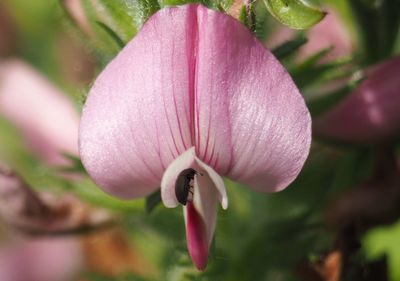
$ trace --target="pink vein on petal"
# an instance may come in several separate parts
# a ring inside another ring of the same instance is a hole
[[[172,91],[173,99],[175,110],[175,117],[176,115],[179,130],[179,134],[181,139],[182,145],[184,147],[184,151],[186,151],[191,145],[191,144],[189,145],[185,143],[183,131],[182,129],[181,118],[179,115],[176,98],[175,93],[176,92],[174,88]],[[175,44],[173,46],[172,55],[174,58],[175,48]],[[171,69],[174,69],[174,65],[172,61],[171,64]],[[171,74],[174,76],[175,71]],[[175,84],[172,86],[175,87]],[[175,80],[174,78],[173,80]]]
[[[171,135],[175,149],[175,153],[173,153],[174,158],[176,158],[180,153],[179,154],[179,149],[176,142],[175,137],[171,124],[170,117],[167,110],[169,106],[168,105],[166,102],[165,97],[162,93],[162,97],[164,105],[164,110],[168,125],[169,129],[169,131]],[[161,40],[160,57],[162,56],[163,44]],[[164,71],[161,71],[161,80],[164,81]],[[172,89],[173,99],[175,102],[175,98],[173,93],[174,91],[174,89]],[[179,118],[177,118],[178,120],[179,123]],[[159,37],[163,38],[162,36]]]
[[[196,113],[195,109],[196,107],[195,103],[197,83],[196,74],[197,66],[198,40],[199,40],[197,24],[197,12],[194,10],[198,7],[192,6],[190,10],[190,21],[188,24],[189,28],[187,28],[188,38],[189,38],[187,46],[188,50],[187,51],[188,56],[187,58],[189,70],[188,73],[189,77],[188,90],[190,106],[190,113],[191,139],[191,145],[195,145],[196,130],[195,126],[196,122]]]

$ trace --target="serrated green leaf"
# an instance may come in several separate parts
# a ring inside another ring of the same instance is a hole
[[[277,19],[278,21],[287,26],[294,29],[307,29],[311,27],[319,22],[325,17],[326,13],[323,11],[311,6],[305,2],[301,0],[263,0],[266,6],[271,15]]]

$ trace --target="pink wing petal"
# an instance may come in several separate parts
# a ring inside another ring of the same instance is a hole
[[[228,16],[199,6],[197,15],[198,37],[196,76],[195,114],[196,118],[196,148],[198,157],[222,175],[227,175],[260,191],[276,191],[284,188],[297,176],[308,154],[311,140],[311,120],[303,99],[288,73],[269,51],[239,22]]]
[[[207,239],[207,235],[206,226],[202,217],[197,211],[194,206],[193,202],[188,202],[187,206],[184,210],[185,213],[186,233],[187,244],[188,250],[193,262],[198,269],[201,270],[205,269],[208,259],[208,253],[209,247]],[[214,210],[215,214],[217,212]],[[215,223],[215,219],[213,222]]]
[[[195,177],[193,201],[188,203],[184,208],[186,231],[187,245],[189,253],[195,265],[199,270],[203,270],[207,264],[209,249],[213,239],[217,220],[217,208],[218,198],[221,196],[215,182],[209,175],[207,171],[207,174],[200,175]]]
[[[67,152],[71,154],[78,155],[78,130],[79,116],[71,101],[61,92],[52,85],[48,81],[32,68],[23,62],[18,60],[11,60],[0,64],[0,115],[5,117],[20,130],[28,145],[37,155],[49,163],[59,165],[68,163],[62,153]]]
[[[192,29],[196,6],[185,6],[187,8],[163,9],[150,18],[139,33],[103,71],[90,91],[83,114],[80,130],[80,151],[84,165],[94,180],[107,191],[120,197],[137,197],[145,195],[159,187],[163,172],[172,160],[192,146],[191,134],[192,114],[191,110],[193,71],[193,42]]]
[[[352,93],[331,110],[320,117],[316,119],[314,126],[315,133],[320,136],[341,141],[357,143],[368,143],[383,142],[391,138],[400,137],[400,56],[388,60],[371,70],[366,80]]]

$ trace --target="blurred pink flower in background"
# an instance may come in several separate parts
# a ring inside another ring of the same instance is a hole
[[[308,41],[300,50],[299,55],[301,58],[305,58],[314,54],[321,50],[332,46],[333,48],[327,56],[325,60],[330,60],[351,54],[354,48],[353,44],[354,44],[349,31],[335,11],[330,9],[323,20],[315,26],[307,31],[306,36],[307,34]]]
[[[324,60],[331,60],[343,56],[350,55],[354,48],[354,43],[350,35],[350,33],[338,15],[332,9],[328,9],[328,13],[322,21],[313,27],[306,31],[307,43],[301,47],[297,56],[298,59],[303,59],[316,53],[332,46],[333,48]],[[296,31],[287,27],[280,25],[268,40],[266,45],[270,48],[274,48],[285,42],[294,38]]]
[[[66,9],[69,14],[76,23],[85,33],[89,35],[93,35],[93,31],[91,27],[83,6],[83,1],[79,0],[62,0],[61,2]]]
[[[15,241],[15,244],[0,246],[0,281],[69,281],[79,273],[83,263],[80,242],[76,239],[56,238],[48,239],[36,239],[28,241]]]
[[[67,163],[61,153],[66,152],[77,155],[77,137],[79,116],[72,103],[66,96],[52,85],[49,81],[28,65],[19,59],[13,59],[0,62],[0,116],[5,118],[19,130],[29,148],[40,158],[49,164],[58,165]],[[12,238],[7,235],[2,238],[0,249],[0,281],[70,281],[82,268],[84,258],[79,240],[75,238],[39,239],[25,239],[21,237],[15,238],[15,233],[11,233]],[[47,224],[55,224],[48,215],[50,211],[40,202],[36,194],[17,177],[2,166],[0,170],[0,181],[2,204],[0,215],[4,224],[12,223],[14,227],[24,226],[28,224],[46,229]]]
[[[357,89],[341,101],[332,109],[315,120],[313,128],[316,135],[324,138],[353,143],[362,143],[367,144],[381,142],[386,142],[400,137],[400,56],[389,59],[382,63],[373,67],[367,71],[367,77],[357,88]]]
[[[62,153],[69,153],[74,155],[78,155],[77,143],[78,135],[79,114],[69,99],[45,78],[31,67],[20,60],[14,59],[0,63],[0,115],[6,118],[18,129],[25,140],[28,147],[39,157],[49,164],[56,165],[66,164],[66,160]]]
[[[163,9],[150,18],[138,34],[100,74],[90,92],[82,115],[80,131],[80,150],[83,163],[91,176],[104,190],[119,197],[128,198],[146,196],[160,187],[163,203],[168,207],[176,207],[178,203],[175,191],[175,185],[178,175],[187,168],[195,168],[193,198],[189,199],[184,209],[188,249],[194,263],[198,269],[204,269],[207,263],[209,247],[215,230],[218,200],[227,209],[228,201],[222,176],[227,176],[258,191],[271,192],[282,190],[294,180],[300,171],[309,152],[311,120],[303,99],[288,73],[283,67],[242,24],[230,17],[198,5],[186,5],[181,7]]]

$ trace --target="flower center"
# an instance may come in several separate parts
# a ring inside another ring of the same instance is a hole
[[[194,177],[199,174],[197,171],[191,168],[187,168],[189,169],[184,169],[177,177],[175,184],[175,194],[178,201],[180,203],[185,206],[188,201],[191,202],[193,198],[194,188]]]
[[[193,202],[197,209],[202,208],[207,202],[216,200],[221,202],[223,209],[227,208],[228,203],[225,186],[222,178],[214,169],[203,162],[196,156],[194,147],[192,147],[176,158],[168,167],[164,173],[161,183],[161,194],[163,202],[166,207],[172,208],[181,204],[185,206],[190,202]]]

